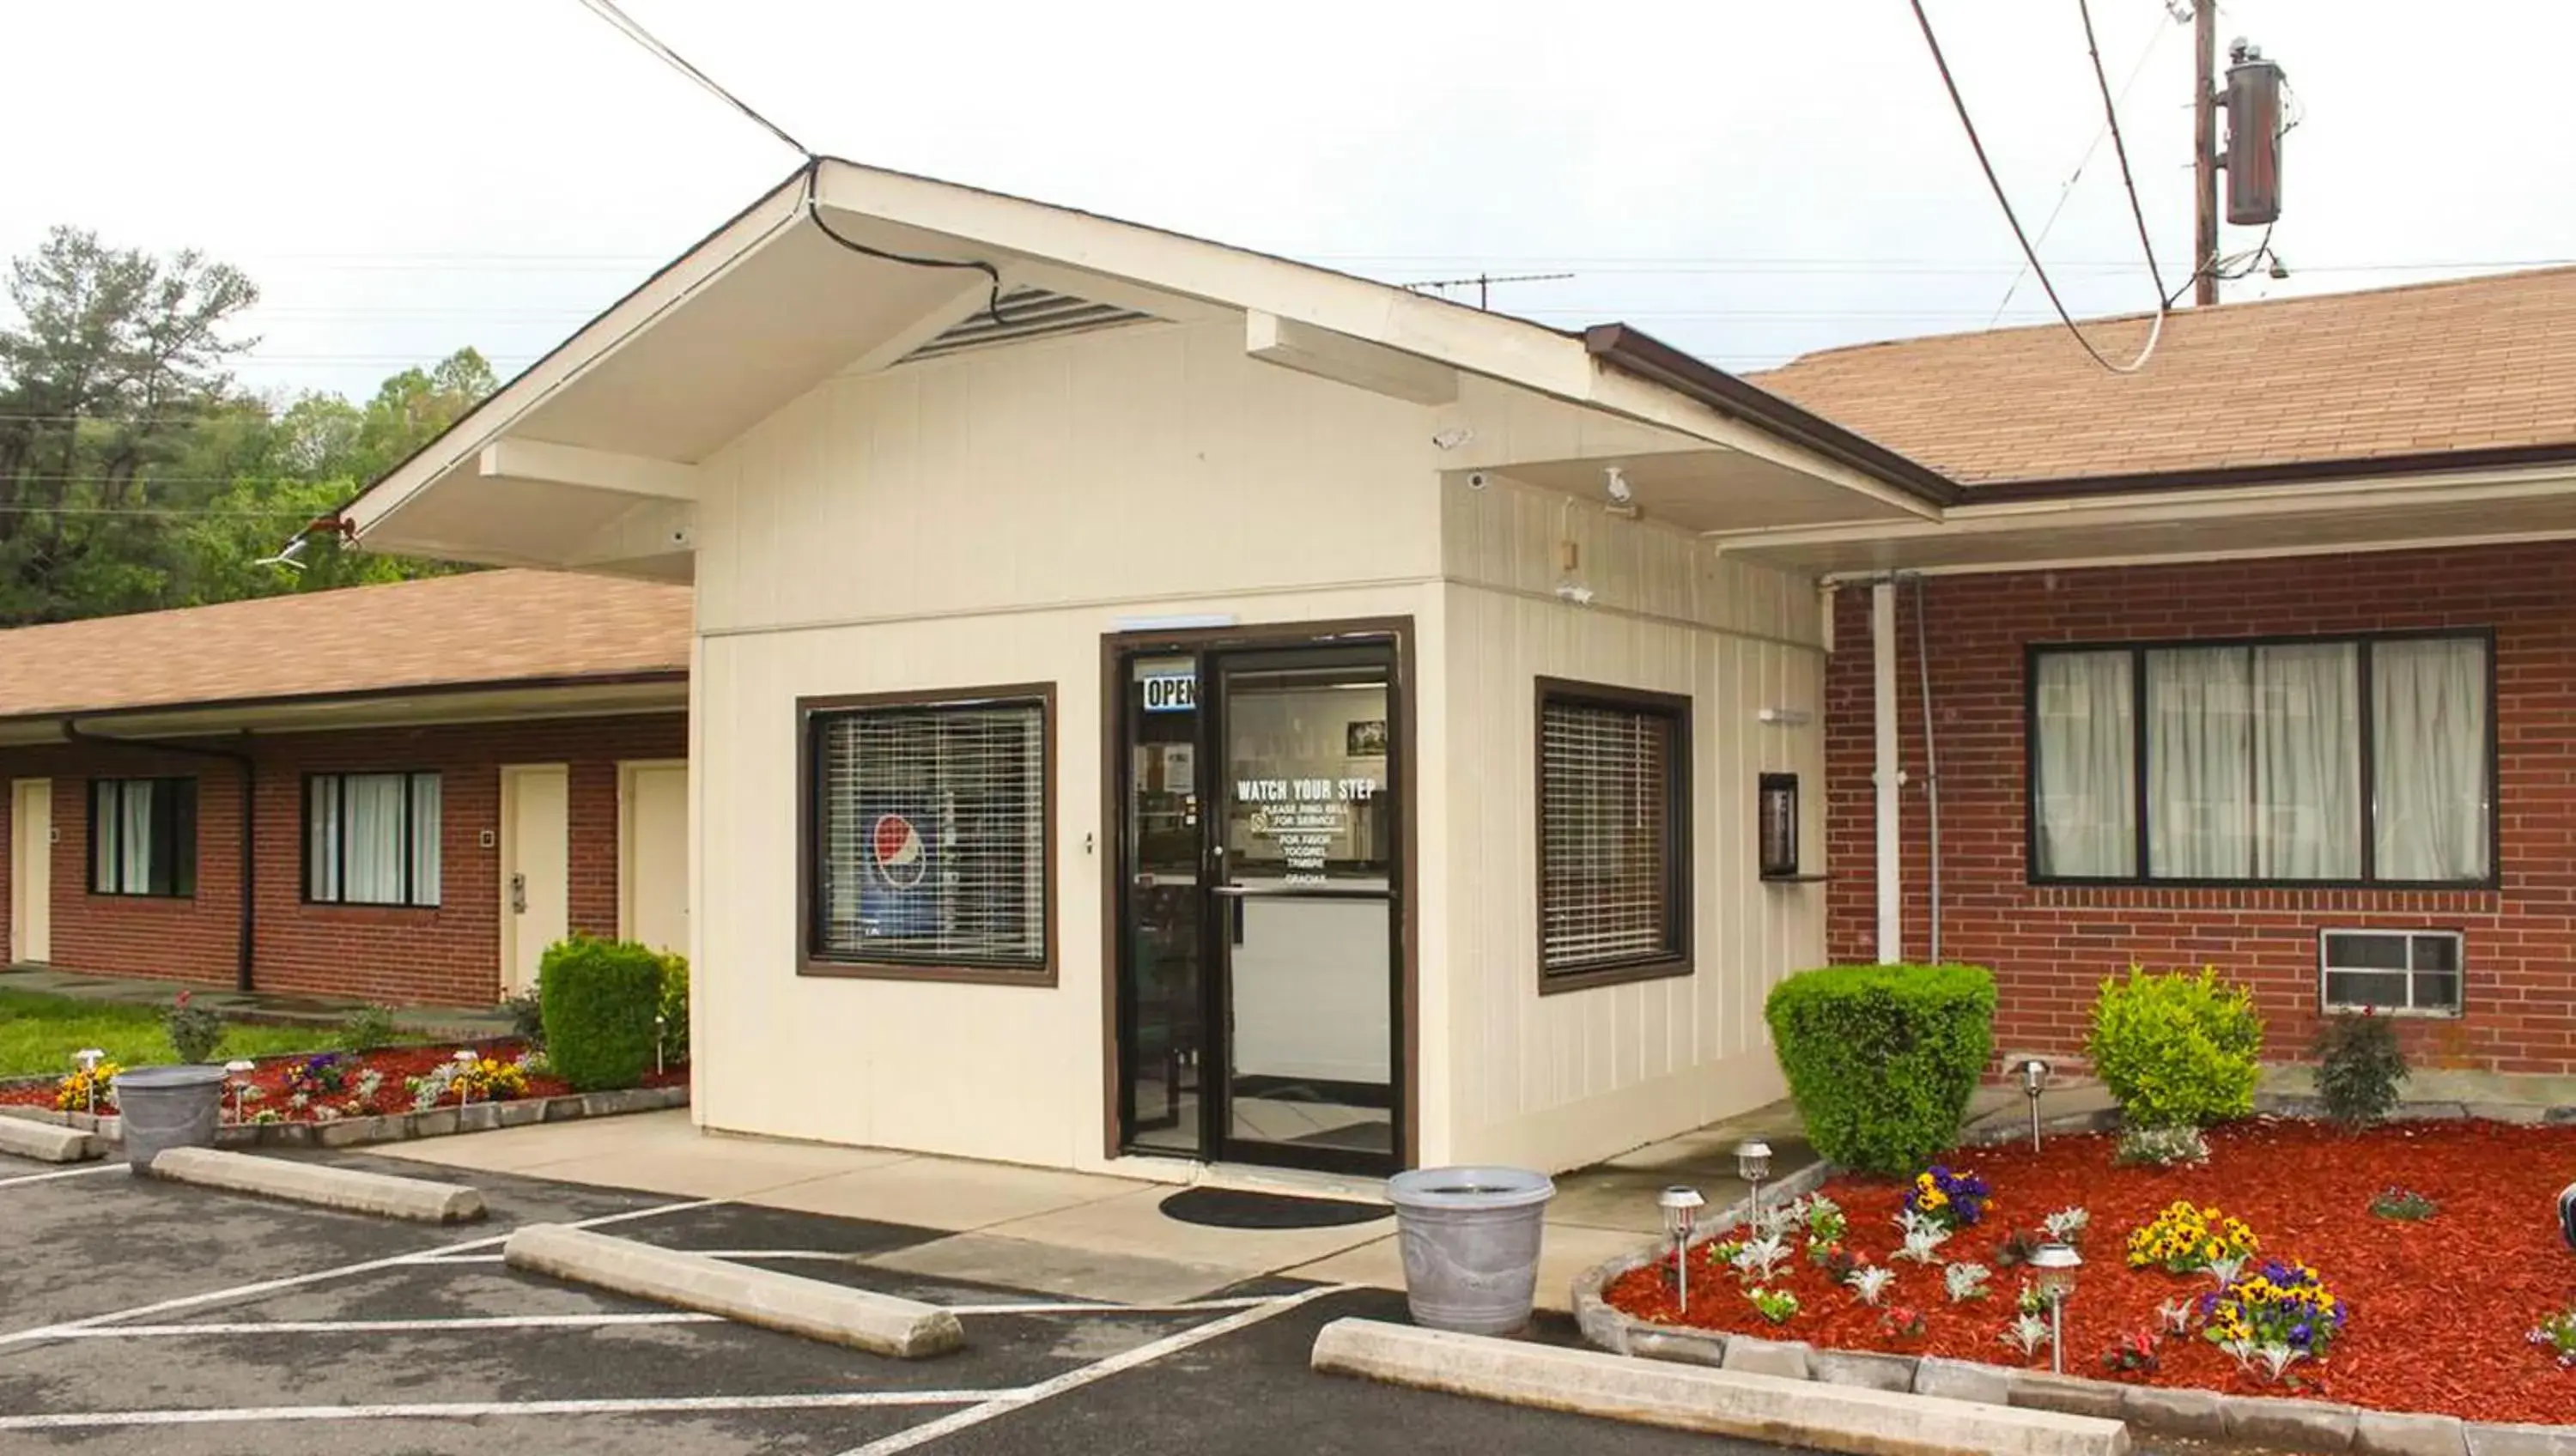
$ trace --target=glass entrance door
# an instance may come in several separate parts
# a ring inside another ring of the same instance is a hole
[[[1210,887],[1226,1034],[1220,1156],[1225,1159],[1364,1171],[1392,1169],[1397,1151],[1396,1015],[1398,999],[1397,796],[1392,779],[1392,652],[1375,649],[1233,654],[1216,660],[1215,728],[1222,740],[1217,871]]]
[[[1126,1151],[1363,1172],[1392,1171],[1400,1154],[1401,936],[1399,701],[1392,643],[1319,647],[1213,647],[1193,652],[1138,652],[1119,658],[1120,712],[1117,1013],[1119,1142]]]

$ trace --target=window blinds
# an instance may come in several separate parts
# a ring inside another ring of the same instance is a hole
[[[1573,700],[1550,700],[1542,703],[1540,733],[1540,899],[1542,971],[1555,974],[1642,961],[1678,953],[1673,815],[1674,719],[1652,709]]]
[[[1038,968],[1046,960],[1045,729],[1042,704],[1027,703],[868,708],[830,714],[818,723],[817,793],[820,823],[817,947],[822,953],[934,964]]]

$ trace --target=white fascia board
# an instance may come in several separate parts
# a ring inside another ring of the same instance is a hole
[[[576,570],[605,563],[694,551],[696,531],[696,504],[686,500],[658,500],[641,502],[608,525],[592,533],[581,545],[568,553],[561,565]]]
[[[2436,475],[2072,497],[1954,506],[1933,521],[1818,527],[1763,528],[1702,533],[1719,546],[1785,547],[1886,542],[2055,528],[2088,529],[2116,525],[2195,524],[2340,511],[2484,501],[2510,501],[2576,494],[2576,477],[2561,466],[2513,472],[2458,472]]]
[[[427,446],[375,483],[341,511],[342,519],[359,540],[426,487],[472,459],[520,419],[697,292],[743,263],[803,218],[805,175],[802,169],[705,240],[673,262],[502,387]]]
[[[699,498],[700,473],[695,465],[549,442],[502,440],[483,446],[476,463],[480,476],[575,486],[672,501],[693,501]]]
[[[1262,313],[1724,445],[1856,491],[1916,517],[1936,516],[1938,508],[1664,386],[1602,365],[1581,340],[1535,324],[1364,279],[1184,235],[998,194],[839,161],[824,161],[817,177],[817,202],[823,207],[1103,276],[1192,300]]]
[[[1437,406],[1456,403],[1460,391],[1455,368],[1259,310],[1247,310],[1245,353],[1254,359],[1420,405]]]

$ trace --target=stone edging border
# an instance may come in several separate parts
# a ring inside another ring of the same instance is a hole
[[[408,1113],[343,1118],[328,1122],[227,1123],[218,1128],[217,1148],[345,1148],[453,1134],[668,1109],[689,1104],[689,1089],[685,1084],[660,1088],[638,1088],[442,1107]],[[0,1115],[20,1116],[90,1132],[105,1143],[121,1142],[121,1118],[30,1107],[0,1108]]]
[[[1946,1358],[1816,1349],[1809,1344],[1646,1323],[1610,1305],[1602,1294],[1609,1282],[1662,1258],[1661,1240],[1579,1275],[1572,1292],[1573,1313],[1585,1341],[1611,1353],[1796,1379],[2106,1418],[2174,1435],[2259,1444],[2278,1449],[2373,1456],[2576,1456],[2576,1427],[2466,1422],[2456,1417],[2369,1409],[2336,1403],[2131,1384]],[[2576,1107],[2510,1108],[2521,1115],[2497,1116],[2483,1104],[2429,1102],[2401,1104],[2391,1121],[2486,1120],[2531,1124],[2576,1122]],[[2120,1125],[2116,1109],[2044,1119],[2043,1133],[2110,1132]],[[1775,1183],[1766,1196],[1791,1199],[1822,1185],[1838,1170],[1821,1160]],[[1992,1146],[2028,1136],[2026,1122],[1965,1131],[1962,1146]],[[2257,1115],[2296,1116],[2313,1112],[2315,1099],[2265,1095],[2257,1098]],[[1698,1222],[1693,1242],[1747,1220],[1750,1198]]]

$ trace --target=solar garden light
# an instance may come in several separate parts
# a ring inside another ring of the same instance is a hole
[[[1657,1197],[1665,1231],[1673,1239],[1677,1304],[1682,1310],[1687,1310],[1687,1245],[1699,1210],[1706,1204],[1703,1195],[1696,1189],[1679,1184],[1662,1188]]]
[[[94,1115],[96,1106],[96,1067],[106,1054],[101,1048],[86,1048],[75,1052],[75,1058],[83,1075],[88,1114]]]
[[[1755,1139],[1742,1142],[1735,1149],[1739,1177],[1750,1186],[1750,1225],[1758,1224],[1761,1212],[1760,1186],[1769,1176],[1772,1151],[1766,1142]]]
[[[244,1097],[248,1086],[247,1077],[255,1068],[255,1062],[237,1059],[228,1062],[225,1066],[226,1074],[233,1079],[232,1088],[234,1096],[234,1122],[239,1125],[244,1119]]]
[[[2030,1255],[2027,1262],[2037,1273],[2037,1290],[2049,1304],[2051,1315],[2052,1371],[2063,1374],[2063,1306],[2074,1290],[2082,1259],[2073,1247],[2062,1242],[2044,1243]]]
[[[2559,1194],[2557,1202],[2561,1235],[2563,1240],[2571,1250],[2576,1250],[2576,1184],[2571,1184]]]
[[[658,1013],[655,1018],[655,1071],[658,1076],[664,1072],[664,1042],[666,1026],[666,1018]]]
[[[2019,1062],[2017,1069],[2021,1079],[2022,1090],[2029,1103],[2032,1147],[2035,1153],[2041,1146],[2040,1099],[2052,1069],[2047,1061],[2035,1057]]]
[[[459,1094],[460,1109],[470,1102],[471,1082],[465,1074],[471,1071],[478,1059],[476,1052],[469,1048],[461,1048],[452,1055],[458,1069],[456,1081]]]

